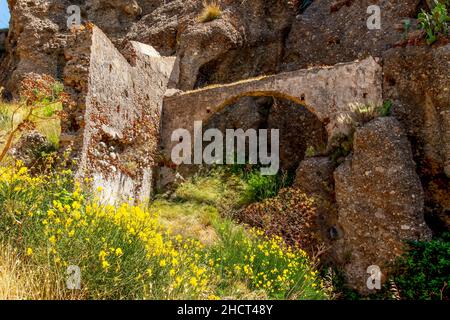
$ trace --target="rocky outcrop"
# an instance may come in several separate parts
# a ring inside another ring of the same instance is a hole
[[[414,158],[418,164],[417,168],[425,190],[427,209],[427,218],[430,223],[439,225],[443,223],[450,228],[449,219],[450,206],[447,200],[450,196],[450,105],[450,75],[448,71],[450,67],[450,45],[434,48],[410,46],[405,48],[401,47],[389,50],[383,55],[384,65],[384,95],[386,99],[392,100],[394,105],[393,114],[403,125],[412,144]]]
[[[8,31],[8,29],[0,29],[0,59],[2,58],[6,50],[5,44]]]
[[[312,158],[307,158],[301,162],[297,169],[294,185],[295,187],[300,189],[309,196],[317,196],[329,199],[333,198],[334,181],[333,174],[335,167],[332,161],[327,157],[310,157]]]
[[[423,219],[423,209],[424,201],[422,188],[419,178],[416,173],[410,144],[398,121],[389,117],[377,119],[358,129],[355,134],[353,155],[346,160],[335,172],[335,189],[338,208],[338,222],[342,232],[342,239],[338,240],[335,248],[342,263],[350,286],[362,292],[367,292],[366,281],[369,275],[365,272],[370,265],[378,265],[385,276],[389,271],[389,264],[402,253],[406,240],[425,240],[430,238],[430,232]]]
[[[61,78],[64,65],[63,52],[70,34],[66,26],[68,16],[65,10],[71,5],[78,5],[81,10],[82,23],[92,22],[101,28],[117,46],[124,40],[133,40],[152,45],[164,55],[178,55],[181,74],[178,88],[189,89],[206,84],[230,82],[265,73],[274,73],[283,51],[283,41],[295,13],[286,1],[227,1],[221,4],[224,18],[207,23],[198,22],[197,17],[202,9],[202,1],[186,0],[163,1],[123,0],[106,1],[102,0],[76,1],[61,0],[39,1],[16,0],[9,2],[11,13],[11,32],[8,38],[6,48],[8,53],[1,66],[2,74],[0,81],[11,92],[16,93],[21,78],[30,72],[49,74],[56,78]]]
[[[281,70],[291,70],[313,65],[332,64],[364,58],[369,55],[379,57],[386,50],[392,47],[404,37],[404,30],[398,28],[403,19],[416,18],[420,0],[389,1],[375,0],[342,1],[327,0],[323,1],[314,1],[303,14],[298,15],[292,26],[286,41],[285,52],[281,66]],[[367,26],[367,21],[370,16],[367,12],[370,5],[379,5],[381,14],[381,29],[370,30]]]
[[[48,1],[41,0],[33,1],[17,0],[8,2],[11,14],[10,29],[6,42],[6,53],[5,57],[1,62],[0,71],[0,83],[17,97],[18,87],[22,79],[29,73],[44,74],[50,75],[57,79],[61,76],[64,66],[63,49],[67,44],[67,35],[64,35],[59,32],[66,24],[65,11],[65,1],[58,1],[54,0]]]
[[[332,245],[334,240],[336,240],[343,234],[337,225],[337,213],[334,190],[334,179],[333,175],[335,168],[334,164],[327,156],[322,157],[315,157],[307,158],[301,161],[296,173],[294,187],[307,195],[311,199],[316,210],[315,225],[317,227],[316,234],[320,235],[320,242],[325,244],[329,249]],[[327,255],[321,258],[326,261],[326,257],[333,260],[333,252],[329,251]]]

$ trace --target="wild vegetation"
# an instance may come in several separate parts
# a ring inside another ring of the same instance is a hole
[[[89,180],[76,182],[70,169],[72,163],[67,154],[61,156],[54,153],[38,155],[44,165],[37,168],[28,168],[20,161],[14,160],[8,153],[13,143],[29,130],[39,129],[39,122],[53,123],[57,119],[52,116],[61,107],[59,84],[50,84],[51,90],[41,90],[35,87],[30,91],[30,97],[17,104],[2,104],[4,110],[14,110],[10,113],[4,112],[2,130],[8,138],[3,148],[5,154],[0,171],[0,265],[4,271],[0,279],[0,293],[2,298],[41,299],[207,299],[229,298],[322,299],[327,297],[313,262],[302,249],[289,246],[279,237],[269,237],[257,229],[247,229],[238,225],[226,216],[226,212],[247,202],[256,201],[278,193],[276,182],[270,194],[263,193],[264,184],[251,173],[246,181],[237,176],[227,178],[228,183],[223,184],[225,172],[219,170],[204,177],[198,176],[178,187],[170,197],[161,195],[148,206],[123,203],[115,206],[104,204],[100,201],[101,190],[89,190]],[[71,265],[81,269],[81,290],[69,290],[65,285]],[[21,109],[26,110],[24,118],[18,116]]]
[[[425,31],[426,35],[426,42],[430,45],[437,41],[440,36],[448,36],[449,27],[450,19],[449,13],[450,3],[448,0],[433,0],[434,5],[430,12],[428,12],[422,9],[418,16],[418,20],[421,28]]]
[[[220,215],[214,203],[221,200],[218,189],[202,192],[188,183],[179,187],[180,196],[175,200],[158,199],[150,208],[125,203],[118,206],[103,205],[97,196],[73,182],[72,171],[52,168],[50,159],[48,171],[36,176],[30,175],[29,170],[17,162],[1,168],[0,175],[0,239],[2,243],[2,263],[12,271],[7,279],[22,278],[22,273],[31,268],[41,271],[24,279],[25,283],[0,289],[6,297],[37,298],[156,299],[189,299],[194,298],[209,299],[229,297],[240,298],[321,299],[326,297],[313,265],[304,251],[287,246],[280,237],[266,237],[261,231],[244,229]],[[72,265],[79,266],[82,271],[81,291],[72,291],[65,289],[66,269]],[[174,227],[173,220],[179,223],[182,219],[191,220],[191,227],[200,224],[197,229],[202,232],[210,228],[213,235],[209,242],[194,232],[186,233]],[[10,259],[20,261],[17,268],[11,268]],[[20,291],[19,286],[27,285]]]
[[[67,98],[63,91],[63,85],[50,77],[46,76],[36,81],[26,80],[23,82],[22,93],[22,99],[17,103],[6,103],[0,102],[0,162],[4,159],[12,145],[19,139],[22,134],[33,130],[37,130],[44,135],[56,149],[58,147],[60,132],[60,113],[62,110],[62,104]],[[0,87],[0,97],[2,90]]]

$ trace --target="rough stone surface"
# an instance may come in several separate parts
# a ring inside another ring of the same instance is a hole
[[[175,59],[162,57],[152,48],[136,42],[130,42],[126,50],[128,61],[118,51],[106,36],[96,26],[78,34],[71,48],[66,51],[68,62],[65,69],[65,85],[72,90],[72,96],[76,102],[72,109],[66,110],[71,116],[63,126],[64,135],[68,141],[72,140],[79,161],[78,176],[83,177],[88,176],[94,178],[94,185],[103,187],[105,196],[111,201],[130,198],[144,200],[149,198],[153,181],[153,170],[156,165],[156,152],[159,134],[160,114],[162,99],[171,75]]]
[[[327,157],[310,157],[312,158],[307,158],[301,162],[296,171],[296,175],[294,185],[295,187],[299,188],[308,195],[319,195],[328,198],[332,198],[332,194],[334,182],[333,174],[335,167],[331,160]]]
[[[8,31],[8,29],[0,29],[0,59],[2,58],[5,52],[6,48],[5,44]]]
[[[280,129],[280,160],[281,168],[285,170],[295,170],[303,158],[308,147],[312,147],[317,150],[327,145],[327,133],[325,129],[324,123],[319,120],[316,116],[303,106],[287,100],[275,99],[274,103],[271,107],[267,121],[267,129]]]
[[[320,236],[320,242],[329,247],[333,246],[333,241],[338,239],[343,234],[337,225],[337,214],[334,190],[334,179],[333,175],[335,168],[334,163],[327,157],[312,157],[303,159],[297,169],[295,181],[293,187],[300,190],[313,200],[313,205],[315,208],[315,225],[317,229],[315,232]],[[331,261],[333,258],[333,253],[330,249],[327,256]]]
[[[170,153],[176,142],[171,142],[171,135],[174,130],[184,128],[192,133],[194,121],[200,121],[207,122],[212,115],[245,96],[271,96],[291,100],[308,108],[319,120],[325,124],[329,135],[344,129],[338,119],[341,114],[349,111],[350,103],[378,103],[382,102],[381,75],[381,67],[372,57],[362,61],[344,64],[339,64],[333,67],[324,67],[297,71],[271,76],[257,78],[226,85],[218,86],[180,93],[165,98],[163,107],[162,120],[161,146],[166,157],[170,158]]]
[[[285,47],[285,54],[281,66],[281,70],[290,70],[302,68],[313,65],[332,64],[360,59],[369,55],[379,57],[386,50],[392,47],[404,37],[404,31],[396,26],[404,19],[416,17],[420,0],[389,1],[377,0],[348,0],[344,1],[327,0],[323,1],[315,1],[293,22]],[[368,7],[372,5],[379,5],[381,12],[381,30],[369,30],[367,26],[367,20],[370,16],[367,12]]]
[[[426,216],[428,222],[439,225],[442,221],[449,229],[450,225],[450,208],[448,200],[450,196],[450,102],[450,45],[435,48],[419,47],[396,48],[388,51],[384,54],[384,95],[386,99],[392,100],[394,105],[393,114],[402,124],[406,131],[409,139],[412,143],[413,153],[425,192],[425,199],[427,207]]]
[[[338,240],[335,248],[345,271],[350,286],[362,292],[367,292],[366,281],[368,277],[366,273],[367,268],[372,265],[378,265],[385,276],[389,271],[388,264],[401,254],[405,240],[425,240],[430,238],[430,232],[423,219],[423,209],[424,201],[422,187],[413,162],[411,147],[398,121],[390,117],[377,119],[358,129],[355,134],[353,154],[334,172],[336,199],[339,208],[338,221],[343,234],[342,239]]]

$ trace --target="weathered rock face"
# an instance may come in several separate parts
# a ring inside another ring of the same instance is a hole
[[[177,54],[180,61],[180,81],[177,87],[187,90],[217,83],[228,83],[258,75],[276,72],[278,63],[282,58],[284,42],[295,14],[293,8],[285,1],[272,0],[268,1],[245,1],[230,0],[222,2],[223,18],[207,23],[198,23],[197,17],[202,7],[201,1],[173,1],[163,6],[161,5],[153,11],[145,16],[130,29],[127,38],[146,43],[150,43],[163,54]]]
[[[334,173],[336,198],[339,209],[338,216],[338,222],[342,232],[342,239],[337,241],[336,250],[346,273],[350,286],[362,292],[366,292],[367,268],[372,265],[378,265],[384,275],[388,273],[388,264],[401,254],[405,240],[422,240],[429,239],[430,232],[424,221],[423,214],[423,193],[419,178],[416,173],[410,145],[398,121],[390,117],[376,119],[355,132],[353,156],[349,157]]]
[[[344,1],[326,0],[324,1],[314,1],[303,14],[299,15],[293,24],[286,42],[285,53],[280,70],[289,70],[303,68],[309,65],[334,64],[339,62],[350,61],[363,58],[369,55],[377,57],[403,38],[403,32],[396,27],[403,19],[416,17],[420,0],[391,1],[373,0],[350,0]],[[370,5],[378,5],[381,10],[381,30],[368,30],[367,21],[370,15],[366,11]]]
[[[185,1],[175,0],[162,5],[161,1],[139,1],[143,11],[142,18],[132,25],[125,38],[132,40],[150,44],[163,55],[176,55],[178,45],[177,38],[188,21],[194,18],[195,12],[199,10],[201,3],[193,1]]]
[[[450,76],[450,44],[432,49],[427,47],[416,47],[396,48],[388,51],[383,55],[384,65],[384,95],[386,99],[391,99],[394,105],[393,114],[403,125],[411,142],[415,159],[418,164],[418,172],[421,177],[425,191],[427,207],[430,208],[426,218],[432,220],[438,219],[444,222],[449,228],[450,208],[448,200],[450,196]]]
[[[0,68],[3,72],[0,82],[9,90],[16,94],[17,85],[22,77],[28,72],[45,73],[60,79],[64,65],[63,50],[67,45],[68,30],[66,26],[67,18],[66,8],[71,5],[77,5],[81,8],[82,22],[89,21],[99,26],[117,46],[125,39],[137,41],[152,45],[164,55],[178,55],[181,73],[178,86],[183,89],[191,89],[196,86],[220,82],[230,82],[255,75],[275,72],[277,63],[283,51],[283,41],[288,30],[295,11],[284,1],[247,1],[229,0],[222,3],[223,18],[207,23],[198,23],[197,18],[202,8],[202,1],[186,0],[167,1],[121,0],[108,1],[104,0],[74,1],[63,0],[37,1],[17,0],[9,2],[11,13],[11,31],[6,46],[8,53]],[[215,71],[210,74],[204,72],[212,67]]]
[[[11,14],[10,29],[6,42],[6,56],[1,62],[0,71],[0,82],[8,90],[15,94],[17,94],[19,84],[26,74],[33,72],[39,74],[47,74],[60,79],[65,62],[62,55],[63,49],[67,44],[67,37],[59,32],[66,25],[65,8],[70,5],[65,1],[58,1],[54,0],[48,1],[41,0],[33,1],[17,0],[8,2]]]
[[[7,33],[8,33],[8,29],[0,29],[0,62],[4,54],[6,49],[5,45]]]
[[[276,72],[278,63],[283,53],[284,40],[289,32],[290,26],[295,13],[292,7],[288,5],[288,1],[271,0],[257,1],[226,1],[224,7],[224,14],[222,19],[206,24],[191,23],[180,35],[180,43],[178,53],[180,57],[181,74],[179,87],[184,90],[216,83],[227,83],[263,74],[272,74]]]
[[[310,196],[315,196],[315,195],[330,199],[334,198],[333,194],[334,182],[333,174],[335,167],[331,160],[327,157],[311,157],[303,160],[297,168],[295,181],[293,186],[299,188],[305,193]]]
[[[313,157],[304,159],[300,164],[296,172],[296,176],[294,184],[294,188],[300,189],[304,193],[313,200],[313,205],[316,210],[315,225],[317,228],[316,232],[320,237],[320,241],[330,247],[333,241],[341,236],[341,231],[337,226],[337,211],[335,202],[334,187],[334,179],[333,175],[335,168],[334,163],[327,157]],[[329,252],[328,257],[332,259],[333,253]]]

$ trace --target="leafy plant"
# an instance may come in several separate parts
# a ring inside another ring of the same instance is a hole
[[[425,31],[427,44],[430,45],[434,43],[438,38],[440,34],[447,36],[448,34],[448,24],[450,21],[450,19],[446,5],[447,1],[446,3],[442,2],[436,2],[436,5],[432,8],[430,13],[428,13],[422,9],[418,16],[419,23],[421,28]]]
[[[450,300],[450,233],[446,233],[441,237],[428,242],[409,242],[409,250],[399,259],[393,279],[398,288],[400,296],[404,299],[446,300]]]
[[[384,101],[382,106],[380,108],[379,112],[381,117],[386,117],[391,115],[392,111],[393,104],[391,100],[387,100],[385,101]]]
[[[305,157],[309,157],[307,158],[314,157],[316,155],[316,151],[314,147],[312,146],[308,146],[308,147],[305,152]]]
[[[403,38],[406,39],[407,39],[408,34],[411,28],[411,21],[410,19],[406,19],[402,21],[403,23],[403,31],[404,29]]]
[[[291,185],[294,180],[294,174],[291,172],[283,172],[276,175],[262,175],[256,167],[250,172],[244,175],[243,177],[245,184],[245,188],[241,196],[243,204],[247,204],[261,201],[265,199],[271,198],[276,196],[280,190]]]

